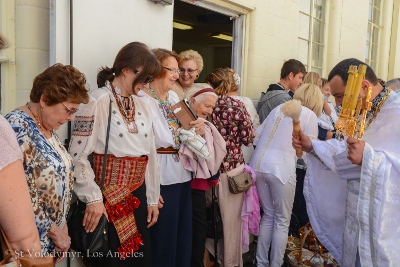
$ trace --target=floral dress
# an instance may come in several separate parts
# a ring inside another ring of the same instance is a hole
[[[223,95],[225,96],[219,96],[212,116],[214,124],[224,138],[226,142],[227,153],[220,170],[224,173],[233,169],[244,163],[243,154],[241,149],[241,145],[250,146],[252,143],[255,136],[253,125],[251,117],[247,111],[245,105],[239,100],[237,100],[229,96]]]
[[[54,131],[52,131],[52,141],[47,140],[40,131],[37,125],[31,117],[21,110],[14,110],[5,116],[14,130],[17,138],[18,143],[23,154],[23,165],[30,193],[36,224],[39,234],[43,254],[54,252],[54,244],[47,234],[51,228],[54,222],[62,228],[66,223],[66,217],[69,207],[72,192],[73,182],[73,167],[71,158]],[[61,156],[60,152],[64,153]]]

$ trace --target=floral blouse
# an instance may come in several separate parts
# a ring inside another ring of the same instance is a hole
[[[6,115],[6,119],[8,120],[15,132],[19,146],[23,154],[23,165],[30,193],[36,224],[38,229],[42,249],[42,253],[52,253],[54,250],[54,244],[47,234],[51,228],[54,221],[58,226],[63,227],[66,223],[66,217],[69,207],[73,184],[73,167],[71,158],[54,131],[52,132],[54,145],[49,142],[40,131],[37,125],[31,117],[21,110],[15,110]],[[63,158],[68,159],[66,163]],[[63,156],[58,152],[63,152]],[[57,148],[52,146],[60,146]]]
[[[251,146],[255,135],[251,117],[247,111],[245,106],[242,102],[231,97],[225,95],[223,96],[219,96],[212,116],[214,124],[224,138],[226,142],[227,153],[221,166],[220,171],[224,173],[233,169],[244,163],[243,154],[240,145]]]

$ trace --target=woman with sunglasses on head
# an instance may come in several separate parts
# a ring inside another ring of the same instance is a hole
[[[153,128],[153,117],[145,102],[137,96],[138,91],[147,85],[153,77],[159,74],[161,67],[154,55],[144,43],[133,42],[124,46],[117,55],[112,68],[105,67],[101,68],[97,76],[98,89],[91,94],[89,103],[81,106],[74,122],[70,149],[76,168],[76,182],[74,190],[80,200],[87,203],[83,224],[87,231],[94,232],[103,213],[108,216],[109,226],[109,253],[102,257],[90,258],[91,266],[151,266],[149,229],[157,222],[158,212],[159,192],[160,188]],[[105,172],[103,192],[99,186],[101,182],[101,172],[105,151],[108,121],[109,116],[111,116],[107,155],[106,160],[107,168]],[[94,171],[91,167],[87,157],[93,152]],[[111,115],[109,113],[111,99]]]
[[[191,50],[182,51],[179,55],[179,59],[178,63],[180,72],[179,77],[174,86],[172,90],[178,94],[180,100],[182,100],[186,92],[191,89],[194,85],[200,74],[203,69],[204,64],[202,56],[196,51],[189,49]],[[199,84],[204,87],[207,87],[207,84]]]
[[[12,126],[16,134],[19,146],[23,154],[23,163],[25,174],[29,189],[37,228],[39,232],[42,254],[58,252],[56,256],[58,263],[62,260],[64,253],[68,251],[71,242],[66,222],[66,216],[69,208],[74,180],[73,164],[71,158],[56,133],[62,124],[72,120],[77,109],[81,103],[87,103],[89,99],[85,75],[71,65],[55,64],[37,76],[34,80],[29,102],[6,115],[6,118]]]
[[[181,161],[178,155],[178,151],[182,144],[179,136],[180,124],[173,112],[171,107],[179,101],[177,94],[171,90],[179,76],[179,72],[178,63],[179,57],[175,52],[164,49],[154,49],[153,51],[156,57],[162,65],[162,73],[156,76],[154,80],[150,84],[149,88],[145,89],[139,93],[146,102],[154,117],[154,130],[156,138],[156,143],[158,162],[158,167],[160,170],[160,193],[165,203],[161,210],[157,224],[150,229],[152,252],[152,266],[172,267],[179,266],[190,266],[192,231],[192,209],[191,186],[191,172],[185,170]],[[202,135],[204,132],[204,122],[200,119],[190,122],[195,129],[196,133]],[[153,168],[158,168],[155,164]]]

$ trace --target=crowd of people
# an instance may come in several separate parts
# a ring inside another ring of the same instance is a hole
[[[339,115],[350,65],[366,64],[356,59],[347,59],[338,63],[325,79],[315,72],[308,72],[300,61],[291,58],[283,63],[279,83],[270,85],[255,107],[250,99],[239,95],[240,76],[231,68],[217,68],[206,74],[205,83],[195,83],[204,66],[202,56],[192,49],[178,53],[163,48],[151,49],[141,42],[131,42],[120,49],[112,66],[100,68],[97,75],[98,90],[89,92],[85,75],[73,66],[58,64],[49,67],[34,79],[28,102],[0,118],[0,138],[4,149],[0,159],[0,224],[13,249],[23,252],[40,251],[43,256],[54,253],[54,264],[61,263],[68,255],[71,244],[67,223],[67,217],[73,192],[86,206],[82,226],[88,232],[94,232],[103,214],[108,219],[108,253],[102,257],[91,257],[85,262],[92,266],[182,266],[205,267],[213,266],[212,259],[225,267],[243,266],[242,254],[248,250],[248,233],[258,234],[256,266],[282,266],[289,234],[296,234],[300,227],[310,221],[319,239],[342,266],[394,266],[400,259],[400,253],[393,247],[400,238],[400,227],[397,221],[400,174],[399,151],[396,146],[400,132],[396,121],[400,111],[400,94],[393,93],[400,84],[398,79],[380,83],[371,67],[367,66],[366,78],[362,80],[360,96],[364,96],[368,87],[372,88],[372,107],[367,116],[364,139],[336,135],[335,125]],[[217,198],[222,222],[222,237],[209,236],[207,212],[212,198]],[[229,179],[248,171],[254,183],[246,192],[233,193],[229,184]],[[183,127],[173,107],[183,99],[195,116],[188,130]],[[67,150],[55,131],[68,121],[72,122],[72,136]],[[295,120],[299,120],[299,137],[292,134]],[[335,98],[336,105],[330,102],[330,95]],[[5,46],[2,36],[0,45]]]

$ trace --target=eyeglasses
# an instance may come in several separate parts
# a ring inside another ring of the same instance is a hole
[[[147,76],[145,80],[139,84],[144,85],[145,85],[153,81],[154,78],[151,76]],[[137,70],[133,70],[134,74],[136,74],[141,73]]]
[[[187,72],[188,74],[192,74],[196,71],[198,70],[196,69],[189,69],[191,68],[188,69],[180,68],[180,73],[184,73]]]
[[[79,109],[71,109],[62,102],[61,102],[64,106],[66,109],[69,115],[71,115],[75,114],[78,110]]]
[[[173,74],[175,73],[179,75],[181,71],[180,70],[180,69],[173,68],[163,67],[165,69],[170,71],[172,75]]]

